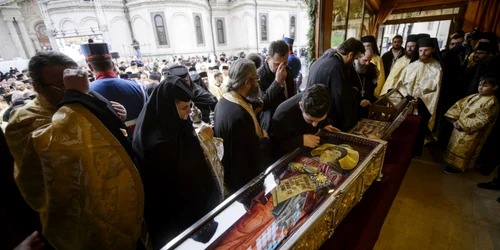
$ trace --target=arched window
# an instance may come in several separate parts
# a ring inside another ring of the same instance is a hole
[[[224,44],[226,43],[225,40],[224,23],[223,22],[220,18],[216,23],[217,27],[217,33],[218,43],[220,44]]]
[[[202,29],[201,20],[200,16],[196,15],[198,16],[195,16],[195,26],[196,32],[197,44],[199,45],[204,44],[204,41]]]
[[[290,19],[290,37],[293,39],[295,39],[296,27],[296,21],[295,16],[291,16]]]
[[[265,41],[269,40],[267,38],[267,16],[265,15],[261,15],[260,21],[261,31],[261,41]]]
[[[166,34],[166,30],[163,17],[160,15],[155,15],[154,17],[155,27],[159,45],[168,45]]]

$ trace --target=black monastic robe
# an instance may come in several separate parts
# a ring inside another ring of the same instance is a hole
[[[259,122],[261,126],[265,131],[269,131],[270,125],[271,120],[277,107],[288,98],[291,98],[296,92],[294,80],[290,69],[287,65],[287,75],[285,83],[287,90],[287,96],[285,96],[285,88],[280,86],[275,80],[275,74],[271,71],[267,62],[264,62],[258,70],[258,75],[260,79],[259,84],[261,92],[261,97],[263,101],[264,105],[263,109],[259,115]]]
[[[315,127],[305,121],[303,117],[302,112],[299,106],[302,97],[302,93],[300,93],[284,102],[277,108],[272,120],[270,132],[271,144],[273,160],[276,160],[288,153],[304,145],[303,144],[303,135],[308,134],[317,134],[318,129],[328,125],[326,119],[321,122]]]
[[[254,121],[248,112],[240,106],[223,98],[221,98],[215,110],[214,120],[215,124],[214,128],[215,136],[223,139],[224,151],[224,155],[222,161],[224,168],[224,181],[229,192],[233,193],[245,185],[264,170],[266,161],[261,150],[261,142],[255,131]]]
[[[375,89],[377,86],[376,82],[378,77],[377,75],[376,68],[375,64],[371,63],[367,67],[367,71],[364,73],[357,73],[353,66],[349,72],[350,74],[349,78],[352,84],[357,91],[356,96],[355,103],[358,103],[358,120],[361,118],[367,118],[370,106],[362,107],[360,102],[363,100],[367,100],[373,104],[377,99],[374,94]]]
[[[333,122],[333,126],[338,128],[343,131],[347,131],[357,123],[359,119],[358,110],[359,103],[356,103],[357,90],[349,81],[348,72],[351,65],[345,65],[341,56],[332,49],[328,49],[311,67],[307,81],[308,88],[314,84],[322,84],[328,87],[330,90],[332,98],[332,104],[328,116]]]

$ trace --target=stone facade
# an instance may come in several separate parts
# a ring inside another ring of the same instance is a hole
[[[204,55],[225,53],[231,56],[240,52],[256,52],[268,47],[270,42],[295,33],[296,45],[307,46],[306,34],[309,28],[306,3],[296,0],[167,0],[92,0],[0,0],[0,57],[7,61],[16,58],[28,58],[36,52],[45,48],[66,52],[77,49],[79,44],[90,38],[97,42],[102,41],[109,43],[112,51],[117,52],[123,57],[134,56],[136,52],[131,45],[134,38],[139,43],[143,57],[160,57],[174,55]],[[45,25],[47,37],[40,38],[40,24]],[[50,40],[50,46],[44,46]]]

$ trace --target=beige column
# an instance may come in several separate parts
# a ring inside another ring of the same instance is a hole
[[[5,21],[7,25],[15,46],[18,52],[19,57],[21,57],[25,59],[28,59],[25,52],[20,39],[14,26],[13,21],[9,20],[7,20]]]
[[[36,54],[35,47],[28,33],[24,23],[24,20],[20,19],[22,20],[17,20],[22,37],[23,37],[24,43],[28,51],[27,51],[29,55],[30,58],[34,56]]]

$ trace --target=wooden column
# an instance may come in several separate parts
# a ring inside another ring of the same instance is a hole
[[[332,23],[333,0],[317,0],[317,13],[315,27],[315,58],[317,58],[323,54],[327,50],[330,48],[331,39]]]

